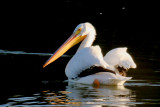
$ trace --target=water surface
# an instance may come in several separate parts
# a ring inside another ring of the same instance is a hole
[[[5,76],[6,78],[1,80],[1,87],[2,91],[0,93],[1,94],[0,98],[0,102],[1,106],[26,106],[30,105],[35,106],[41,106],[45,107],[52,106],[74,106],[95,107],[93,106],[99,107],[114,106],[118,107],[139,106],[160,106],[160,73],[159,60],[155,59],[140,58],[136,57],[135,59],[139,66],[136,70],[131,70],[128,72],[128,76],[132,76],[134,78],[131,80],[126,82],[124,86],[105,86],[95,87],[88,85],[68,83],[64,74],[64,69],[66,64],[71,57],[64,57],[60,58],[57,62],[51,65],[44,69],[41,67],[50,54],[40,53],[28,53],[21,51],[8,51],[0,50],[1,64],[2,67],[1,72],[3,72],[2,77]]]

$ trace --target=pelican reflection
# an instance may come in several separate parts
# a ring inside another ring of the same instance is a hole
[[[123,107],[134,105],[127,102],[130,102],[135,101],[135,95],[133,95],[132,90],[128,89],[123,86],[105,86],[101,85],[97,88],[93,86],[89,85],[81,84],[69,83],[67,87],[66,85],[66,91],[71,93],[66,94],[67,98],[71,100],[70,101],[78,103],[79,101],[79,105],[84,106],[88,106],[90,105],[98,107],[103,105],[112,106],[119,106]]]

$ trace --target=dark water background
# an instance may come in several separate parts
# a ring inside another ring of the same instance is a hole
[[[0,104],[3,106],[23,106],[27,105],[42,106],[118,106],[160,106],[160,95],[160,60],[159,53],[160,45],[158,24],[159,20],[158,3],[150,2],[120,0],[106,1],[91,1],[60,0],[62,1],[46,2],[9,2],[1,3],[1,23],[0,56],[1,79],[0,84]],[[67,79],[64,73],[64,70],[67,63],[76,50],[78,46],[76,46],[66,53],[67,56],[62,57],[44,69],[41,67],[44,63],[55,50],[70,36],[74,29],[78,24],[84,22],[89,22],[94,25],[97,31],[97,36],[94,45],[100,45],[104,54],[111,49],[118,47],[128,47],[128,51],[133,57],[138,67],[134,70],[128,71],[128,76],[133,76],[132,80],[127,82],[124,87],[116,87],[102,86],[98,88],[86,85],[68,84],[68,81],[63,81]]]
[[[1,50],[1,56],[0,54],[1,62],[1,81],[0,102],[1,106],[25,106],[29,105],[36,106],[126,106],[124,107],[131,106],[156,106],[160,105],[160,91],[159,93],[160,85],[160,75],[159,60],[142,57],[136,57],[134,58],[138,66],[138,68],[134,70],[130,70],[128,73],[128,76],[132,76],[134,78],[131,80],[126,82],[124,87],[122,86],[101,86],[98,88],[89,85],[75,84],[68,84],[67,79],[64,74],[64,69],[66,64],[71,57],[69,56],[64,56],[62,57],[54,63],[49,66],[43,70],[42,65],[47,58],[48,58],[50,54],[40,53],[28,53],[21,51],[7,51]]]

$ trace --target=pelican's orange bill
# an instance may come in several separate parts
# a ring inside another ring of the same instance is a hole
[[[87,35],[83,36],[71,35],[62,45],[60,48],[58,48],[56,52],[47,60],[43,66],[43,69],[45,67],[57,59],[61,56],[68,50],[75,45],[81,41],[84,40],[84,39],[86,36]]]

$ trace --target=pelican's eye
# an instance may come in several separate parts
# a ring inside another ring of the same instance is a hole
[[[76,36],[77,35],[81,32],[81,28],[78,28],[76,32]]]
[[[78,31],[81,31],[81,28],[79,28]]]
[[[76,31],[80,33],[82,29],[83,28],[80,28]]]

